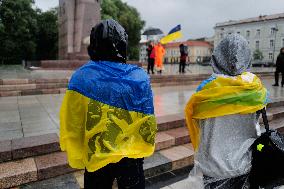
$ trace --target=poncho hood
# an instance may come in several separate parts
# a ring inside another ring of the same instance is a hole
[[[243,37],[237,34],[230,34],[223,39],[214,50],[213,54],[212,55],[211,62],[210,62],[213,69],[213,72],[217,74],[222,74],[232,76],[240,75],[244,72],[248,71],[251,66],[251,53],[247,40]]]

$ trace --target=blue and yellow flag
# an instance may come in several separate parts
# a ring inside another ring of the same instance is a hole
[[[168,35],[164,37],[160,40],[161,44],[166,44],[177,39],[182,38],[183,34],[182,36],[181,29],[181,25],[178,25],[172,29],[168,34]]]
[[[255,75],[246,71],[245,73],[235,77],[214,76],[202,82],[200,86],[197,88],[197,92],[191,96],[191,97],[185,108],[185,113],[186,121],[192,143],[195,150],[197,150],[199,145],[200,133],[199,124],[199,120],[235,114],[246,114],[253,113],[260,110],[266,106],[269,99],[267,90],[262,84],[260,79]]]
[[[85,168],[91,172],[95,171],[109,164],[119,162],[123,157],[134,158],[141,158],[149,156],[153,154],[155,146],[155,136],[157,129],[156,119],[154,115],[153,100],[149,77],[142,68],[134,65],[102,61],[95,62],[91,61],[79,69],[74,73],[69,83],[68,89],[64,98],[60,112],[60,145],[62,150],[67,152],[68,160],[71,167],[81,169]]]

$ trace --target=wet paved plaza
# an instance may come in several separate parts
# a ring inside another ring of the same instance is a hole
[[[59,118],[58,116],[61,103],[63,98],[63,94],[55,94],[51,95],[39,95],[29,96],[7,97],[0,97],[0,140],[4,140],[45,134],[50,133],[58,133],[59,127]],[[155,112],[156,116],[164,116],[173,114],[182,113],[185,105],[189,98],[193,94],[198,83],[197,85],[185,86],[157,87],[153,88]],[[270,92],[272,99],[284,98],[284,88],[278,87],[272,87],[273,80],[263,80],[264,84],[266,85]]]
[[[67,78],[71,76],[73,72],[72,70],[38,70],[32,71],[24,69],[21,65],[10,65],[6,66],[0,65],[0,79],[56,79]],[[205,74],[213,72],[210,66],[202,66],[194,64],[190,64],[189,66],[186,66],[186,73],[184,73],[188,75],[195,74]],[[178,64],[171,65],[167,64],[165,66],[165,70],[163,71],[163,75],[167,75],[178,74],[178,70],[179,68]],[[254,67],[250,69],[253,72],[264,72],[273,71],[276,69],[272,67]],[[146,69],[147,65],[142,66]]]

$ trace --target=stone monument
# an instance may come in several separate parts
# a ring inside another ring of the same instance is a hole
[[[58,45],[59,53],[58,60],[41,60],[40,65],[41,69],[48,69],[52,70],[59,69],[75,69],[85,64],[89,58],[87,51],[87,43],[92,27],[94,26],[101,20],[100,7],[101,0],[59,0],[59,13],[58,18],[59,26],[59,41]],[[132,63],[141,66],[141,63],[135,62],[127,62]]]
[[[59,0],[59,60],[70,59],[75,59],[86,56],[86,44],[83,43],[85,39],[89,36],[91,29],[94,26],[100,21],[101,17],[100,10],[101,10],[100,5],[100,0]]]

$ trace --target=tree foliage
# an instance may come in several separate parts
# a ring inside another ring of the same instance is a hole
[[[36,55],[38,60],[44,60],[49,59],[49,60],[53,59],[57,59],[58,55],[58,10],[56,9],[51,9],[51,10],[44,12],[40,12],[39,10],[37,17],[37,25],[38,31],[36,35],[36,42],[37,46],[36,51]]]
[[[42,12],[38,9],[33,8],[34,4],[34,0],[0,0],[0,63],[10,64],[17,63],[21,63],[21,60],[26,60],[45,59],[56,58],[57,52],[57,40],[58,36],[57,19],[57,14],[56,10],[52,10],[47,12]]]
[[[34,8],[34,0],[0,0],[0,63],[10,64],[15,63],[21,63],[21,60],[32,60],[53,59],[57,59],[58,47],[58,25],[57,8],[46,12]],[[139,55],[139,44],[141,31],[145,23],[141,18],[140,15],[136,9],[119,0],[102,0],[101,9],[102,7],[102,19],[112,18],[118,21],[126,30],[129,36],[128,57],[131,60],[138,59]]]
[[[258,49],[256,49],[253,54],[253,55],[254,60],[263,60],[264,57],[262,52]]]
[[[36,13],[32,6],[33,0],[16,0],[18,1],[10,0],[2,0],[0,6],[0,45],[1,43],[0,52],[0,62],[19,63],[23,59],[29,59],[33,58],[36,48],[35,38],[34,34],[37,32],[37,28]]]
[[[102,0],[101,9],[102,7],[102,19],[107,19],[112,18],[120,23],[125,29],[128,35],[129,42],[128,51],[128,58],[131,60],[137,60],[139,57],[139,44],[141,33],[142,28],[143,28],[145,23],[141,18],[139,13],[135,8],[130,6],[126,3],[124,3],[120,0]]]

